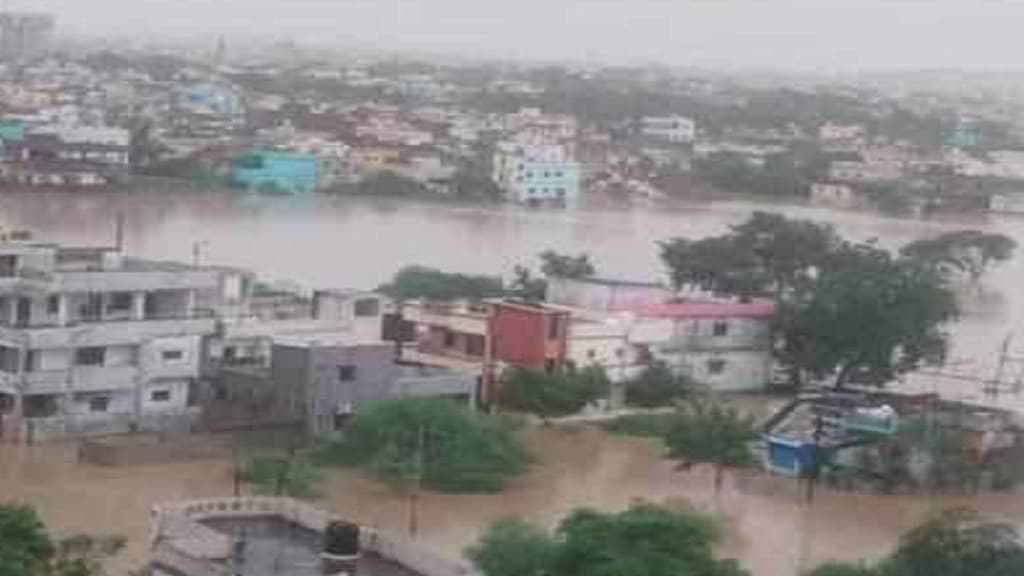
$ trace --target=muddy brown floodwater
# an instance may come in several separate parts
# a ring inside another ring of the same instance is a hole
[[[831,224],[845,237],[894,247],[923,236],[966,226],[1005,233],[1024,245],[1024,219],[998,218],[955,221],[906,220],[812,208],[735,202],[660,206],[657,210],[592,208],[576,211],[532,210],[508,206],[465,206],[322,196],[287,198],[215,193],[205,194],[155,193],[141,190],[123,194],[0,194],[0,226],[31,229],[38,239],[78,244],[112,243],[115,214],[126,216],[126,248],[130,255],[189,261],[195,244],[201,262],[246,267],[267,277],[314,287],[373,288],[403,265],[418,264],[469,273],[507,274],[516,263],[532,264],[536,254],[545,249],[592,254],[601,274],[637,278],[664,277],[655,242],[675,236],[699,237],[720,233],[760,209]],[[884,554],[901,532],[934,509],[966,503],[993,517],[1018,523],[1024,522],[1024,497],[1008,494],[958,498],[855,495],[821,491],[812,508],[801,505],[802,487],[789,480],[758,475],[735,478],[716,499],[706,470],[676,473],[654,444],[587,431],[532,431],[531,444],[539,460],[532,472],[498,496],[426,496],[422,502],[420,539],[427,545],[447,555],[458,555],[487,522],[507,514],[520,514],[550,525],[577,505],[620,510],[636,499],[698,508],[721,516],[727,531],[721,552],[738,557],[758,576],[793,576],[820,559],[869,557]],[[145,557],[148,506],[159,500],[231,494],[230,461],[216,461],[129,468],[99,468],[75,464],[73,445],[54,445],[29,448],[0,445],[0,500],[25,500],[37,505],[50,523],[61,531],[113,532],[130,537],[130,548],[112,565],[117,575],[140,565]],[[974,379],[992,378],[1003,343],[1024,324],[1024,259],[1019,255],[987,276],[984,285],[965,294],[965,313],[951,329],[950,367]],[[332,472],[324,489],[324,504],[342,515],[383,528],[404,529],[407,519],[406,499],[390,489],[345,472]],[[938,391],[949,397],[996,404],[1024,413],[1024,394],[983,398],[980,384],[970,378],[913,377],[905,386]],[[1024,383],[1024,362],[1005,367],[1006,375]],[[1024,358],[1024,335],[1006,345],[1011,354]]]
[[[608,435],[594,428],[572,429],[530,429],[526,438],[538,462],[503,493],[491,495],[425,495],[421,498],[419,539],[424,546],[446,556],[458,556],[488,522],[514,513],[551,527],[570,510],[584,506],[617,511],[638,500],[701,510],[719,518],[725,531],[720,553],[738,558],[757,576],[793,576],[823,560],[877,557],[887,552],[901,533],[932,511],[966,504],[991,517],[1024,526],[1024,498],[1011,493],[964,497],[920,497],[853,494],[820,489],[812,506],[803,504],[803,489],[797,481],[750,472],[732,477],[721,494],[715,496],[709,469],[675,472],[673,463],[664,459],[656,442]],[[230,459],[149,466],[101,467],[77,463],[73,443],[30,447],[0,445],[0,501],[26,501],[36,506],[57,533],[84,532],[125,535],[129,542],[127,550],[110,563],[111,573],[122,574],[145,563],[149,505],[162,500],[231,495]],[[329,471],[318,504],[354,521],[384,529],[403,531],[408,528],[408,500],[401,492],[342,469]]]

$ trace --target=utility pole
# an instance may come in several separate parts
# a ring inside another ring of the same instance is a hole
[[[824,431],[824,421],[820,409],[815,407],[815,415],[813,437],[813,444],[814,448],[811,465],[806,485],[806,500],[808,504],[813,503],[815,487],[820,471],[820,452],[821,442]]]
[[[422,487],[422,481],[424,461],[425,429],[421,424],[418,431],[418,435],[416,451],[414,458],[414,468],[413,487],[410,494],[409,505],[408,530],[411,538],[416,538],[418,532],[419,522],[419,506],[420,494]]]

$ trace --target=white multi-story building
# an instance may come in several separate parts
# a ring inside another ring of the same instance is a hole
[[[504,142],[500,143],[494,157],[493,179],[511,201],[523,204],[538,204],[547,203],[561,205],[574,205],[580,195],[581,170],[580,165],[563,145],[536,141],[526,142],[521,140],[517,142]]]
[[[5,439],[41,439],[147,430],[187,429],[194,415],[193,401],[200,372],[203,341],[216,330],[215,313],[244,297],[239,283],[226,282],[227,271],[129,258],[114,248],[66,248],[51,244],[6,242],[0,244],[0,429]]]
[[[682,116],[667,116],[663,117],[646,117],[642,119],[641,133],[645,136],[673,143],[692,143],[696,136],[696,126],[694,121],[690,118]]]

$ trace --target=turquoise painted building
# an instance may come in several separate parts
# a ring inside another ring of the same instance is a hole
[[[978,147],[981,143],[981,137],[977,130],[967,127],[960,127],[946,134],[945,140],[945,144],[950,147],[967,148],[973,148]]]
[[[256,151],[237,156],[232,160],[230,175],[232,185],[255,190],[270,190],[291,193],[313,192],[317,188],[318,174],[318,164],[314,155],[274,151]]]
[[[0,121],[0,140],[5,141],[20,141],[24,139],[24,126],[21,121],[15,120],[4,119]]]

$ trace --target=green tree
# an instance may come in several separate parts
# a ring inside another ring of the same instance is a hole
[[[541,529],[518,518],[506,518],[494,522],[484,530],[476,544],[467,549],[465,555],[470,559],[480,572],[486,576],[549,576],[557,546],[556,542]]]
[[[983,522],[975,512],[961,508],[946,511],[912,530],[901,539],[899,547],[888,562],[886,574],[897,576],[928,576],[939,574],[946,576],[1007,576],[1024,573],[1020,571],[1024,566],[1024,548],[1015,529],[1008,524]]]
[[[398,299],[424,299],[444,301],[458,300],[463,298],[476,300],[502,296],[504,291],[501,279],[495,277],[471,275],[444,272],[437,269],[420,266],[407,266],[396,273],[391,282],[378,288],[381,292]]]
[[[681,460],[684,466],[700,463],[711,464],[714,469],[714,483],[716,491],[720,489],[723,481],[725,468],[745,467],[753,462],[748,443],[756,437],[752,418],[741,416],[737,410],[706,401],[695,401],[680,412],[665,436],[665,442],[669,450],[669,457]]]
[[[309,498],[317,495],[317,487],[322,478],[319,470],[312,464],[301,459],[287,458],[262,457],[251,460],[242,470],[240,474],[240,481],[252,485],[257,494],[266,495],[281,495],[300,498]]]
[[[654,362],[648,366],[635,378],[627,382],[625,386],[625,401],[627,405],[646,408],[652,408],[671,405],[687,397],[694,391],[695,385],[683,376],[675,374],[665,362]]]
[[[602,368],[594,366],[580,369],[565,368],[551,372],[538,369],[515,367],[503,374],[499,397],[499,402],[502,407],[517,411],[535,414],[544,418],[570,415],[578,412],[591,402],[607,396],[610,385],[607,375]]]
[[[99,576],[103,574],[103,561],[123,548],[125,541],[122,537],[101,537],[86,535],[78,535],[59,540],[52,539],[33,508],[22,505],[0,505],[0,576]]]
[[[416,180],[391,171],[383,170],[365,176],[359,183],[356,191],[363,194],[381,197],[410,197],[419,195],[423,193],[423,188]]]
[[[596,271],[588,254],[584,253],[577,255],[560,254],[551,250],[546,250],[539,255],[541,262],[541,271],[544,276],[578,279],[593,276]]]
[[[523,471],[527,463],[527,455],[520,439],[509,423],[501,419],[476,413],[447,400],[432,398],[403,398],[379,402],[361,409],[341,437],[325,442],[318,451],[319,462],[357,466],[382,479],[406,486],[414,483],[443,492],[494,492],[502,489],[507,479]]]
[[[898,375],[915,369],[923,363],[936,362],[944,357],[946,338],[941,326],[957,315],[956,299],[939,274],[929,267],[904,259],[896,259],[888,252],[869,245],[844,245],[824,260],[816,275],[807,285],[783,302],[780,318],[783,357],[786,362],[819,378],[834,377],[834,385],[841,388],[850,380],[882,386]]]
[[[973,511],[962,507],[945,511],[929,519],[903,536],[897,549],[892,555],[872,567],[861,564],[827,563],[813,572],[812,576],[975,576],[1016,576],[1024,573],[1024,547],[1018,533],[1011,525],[984,521]]]
[[[832,228],[809,221],[789,219],[784,216],[756,211],[746,222],[732,227],[727,234],[695,241],[682,238],[676,238],[660,244],[662,258],[669,270],[671,282],[678,289],[688,284],[704,289],[749,296],[762,295],[783,296],[810,277],[816,269],[841,243]]]
[[[545,299],[547,287],[547,281],[543,278],[534,277],[530,269],[520,265],[515,265],[513,272],[513,279],[508,288],[507,294],[512,297],[521,299],[530,302],[538,302]]]
[[[1017,243],[1013,239],[999,233],[987,233],[975,230],[963,230],[945,233],[935,237],[919,240],[905,246],[900,250],[903,256],[933,265],[945,272],[954,272],[964,274],[973,282],[977,283],[990,266],[996,263],[1008,261],[1013,255]]]
[[[692,512],[678,512],[648,505],[637,505],[614,515],[587,509],[576,510],[562,521],[556,533],[551,536],[524,526],[521,521],[502,521],[485,531],[479,543],[467,554],[484,576],[509,576],[516,574],[551,576],[742,576],[746,574],[735,561],[714,558],[713,547],[719,535],[715,525],[709,518]],[[521,568],[520,572],[514,571],[513,566]]]

